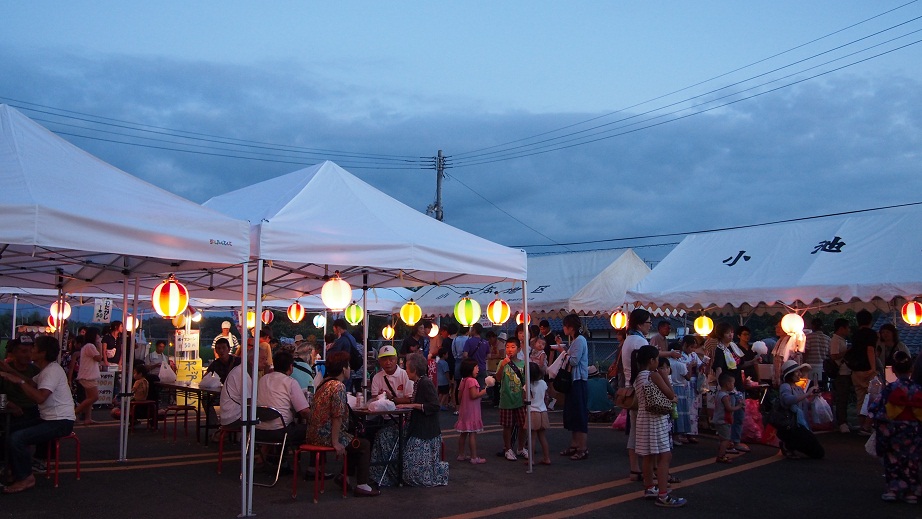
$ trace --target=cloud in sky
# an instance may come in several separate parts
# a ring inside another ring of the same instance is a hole
[[[918,79],[899,74],[846,71],[662,126],[559,151],[488,164],[449,169],[443,195],[447,223],[504,244],[546,244],[689,231],[917,201],[920,184],[919,157],[922,141],[922,88]],[[0,57],[6,72],[0,78],[0,96],[121,120],[229,138],[357,153],[412,157],[433,156],[439,148],[451,155],[517,139],[601,115],[594,113],[535,113],[522,110],[498,111],[476,98],[407,91],[341,79],[293,62],[263,62],[257,65],[216,63],[175,58],[31,51],[0,45]],[[249,160],[140,147],[67,136],[68,140],[105,160],[156,185],[197,201],[301,168],[295,163]],[[390,195],[421,211],[434,200],[435,176],[432,170],[375,168],[380,160],[328,157]],[[117,134],[101,134],[60,125],[82,123],[28,110],[22,111],[53,130],[174,148],[186,146],[126,137],[127,129],[94,125]],[[261,150],[265,159],[313,164],[320,156],[279,158],[277,151]],[[617,246],[672,242],[681,238],[662,238],[592,246]],[[660,259],[668,248],[638,250],[643,258]],[[205,153],[238,155],[243,152],[195,148]],[[151,138],[177,140],[170,136],[147,134]],[[228,148],[225,144],[199,142],[203,145]],[[540,232],[530,230],[504,212]]]

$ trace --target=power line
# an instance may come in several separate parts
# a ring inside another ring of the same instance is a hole
[[[753,224],[724,227],[693,231],[628,237],[565,243],[559,243],[554,245],[565,246],[588,245],[594,244],[646,239],[683,236],[694,234],[702,234],[759,227],[784,223],[790,223],[824,218],[857,214],[876,211],[922,205],[922,202],[909,202],[911,203],[898,204],[878,207],[808,216]],[[544,244],[537,244],[533,245],[509,245],[515,248],[542,247],[553,246]]]

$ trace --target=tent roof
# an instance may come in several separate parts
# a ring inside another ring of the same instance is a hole
[[[528,309],[530,314],[562,314],[574,312],[586,315],[610,312],[623,303],[626,290],[632,287],[651,271],[649,267],[631,249],[612,251],[594,251],[532,256],[528,257]],[[501,297],[509,303],[515,313],[522,305],[522,284],[503,283],[473,285],[455,285],[421,290],[415,300],[426,314],[450,314],[463,292],[470,292],[472,297],[480,303],[483,311],[494,298],[494,292],[499,291]]]
[[[915,206],[853,215],[688,236],[628,295],[629,299],[641,304],[697,310],[730,306],[742,309],[785,305],[800,307],[853,303],[888,302],[895,299],[912,298],[922,294],[922,274],[919,269],[922,258],[922,209]]]
[[[66,291],[124,280],[126,272],[133,276],[161,274],[186,270],[204,270],[214,266],[238,264],[248,260],[249,240],[247,223],[225,216],[149,184],[110,165],[72,145],[7,105],[0,105],[0,216],[0,284],[24,287],[53,287],[59,285]]]
[[[319,289],[325,277],[337,270],[353,286],[414,286],[431,284],[485,282],[507,279],[523,279],[526,274],[525,251],[504,247],[437,221],[399,202],[367,184],[332,162],[325,162],[212,198],[204,205],[234,217],[251,221],[251,257],[271,261],[266,273],[266,293],[278,297],[293,297]]]

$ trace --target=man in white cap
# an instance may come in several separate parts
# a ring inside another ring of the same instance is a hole
[[[385,345],[379,351],[377,359],[381,370],[374,375],[371,384],[371,398],[377,397],[380,393],[385,393],[389,399],[397,403],[411,403],[413,391],[413,384],[409,379],[405,370],[397,365],[397,351],[393,346]]]
[[[212,345],[213,350],[219,338],[226,338],[230,346],[230,351],[232,355],[238,355],[240,344],[236,336],[229,332],[232,326],[231,321],[224,321],[222,324],[222,332],[214,338]]]

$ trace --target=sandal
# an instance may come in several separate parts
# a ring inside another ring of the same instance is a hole
[[[716,459],[716,463],[727,464],[733,463],[732,459],[726,456],[718,456]]]
[[[576,451],[570,458],[570,459],[575,461],[584,460],[588,458],[588,449],[580,451]]]
[[[561,457],[562,456],[571,456],[575,455],[578,451],[578,449],[574,447],[570,447],[560,452]]]
[[[908,494],[903,496],[903,501],[908,504],[917,504],[918,502],[918,498],[916,495],[912,494]]]
[[[881,495],[881,499],[884,501],[889,502],[894,502],[897,500],[897,496],[894,492],[890,491],[887,492]]]
[[[629,480],[629,481],[638,482],[642,481],[642,472],[638,471],[630,471]]]
[[[468,461],[472,459],[470,456],[460,455],[458,455],[456,459],[457,461],[461,462]]]

